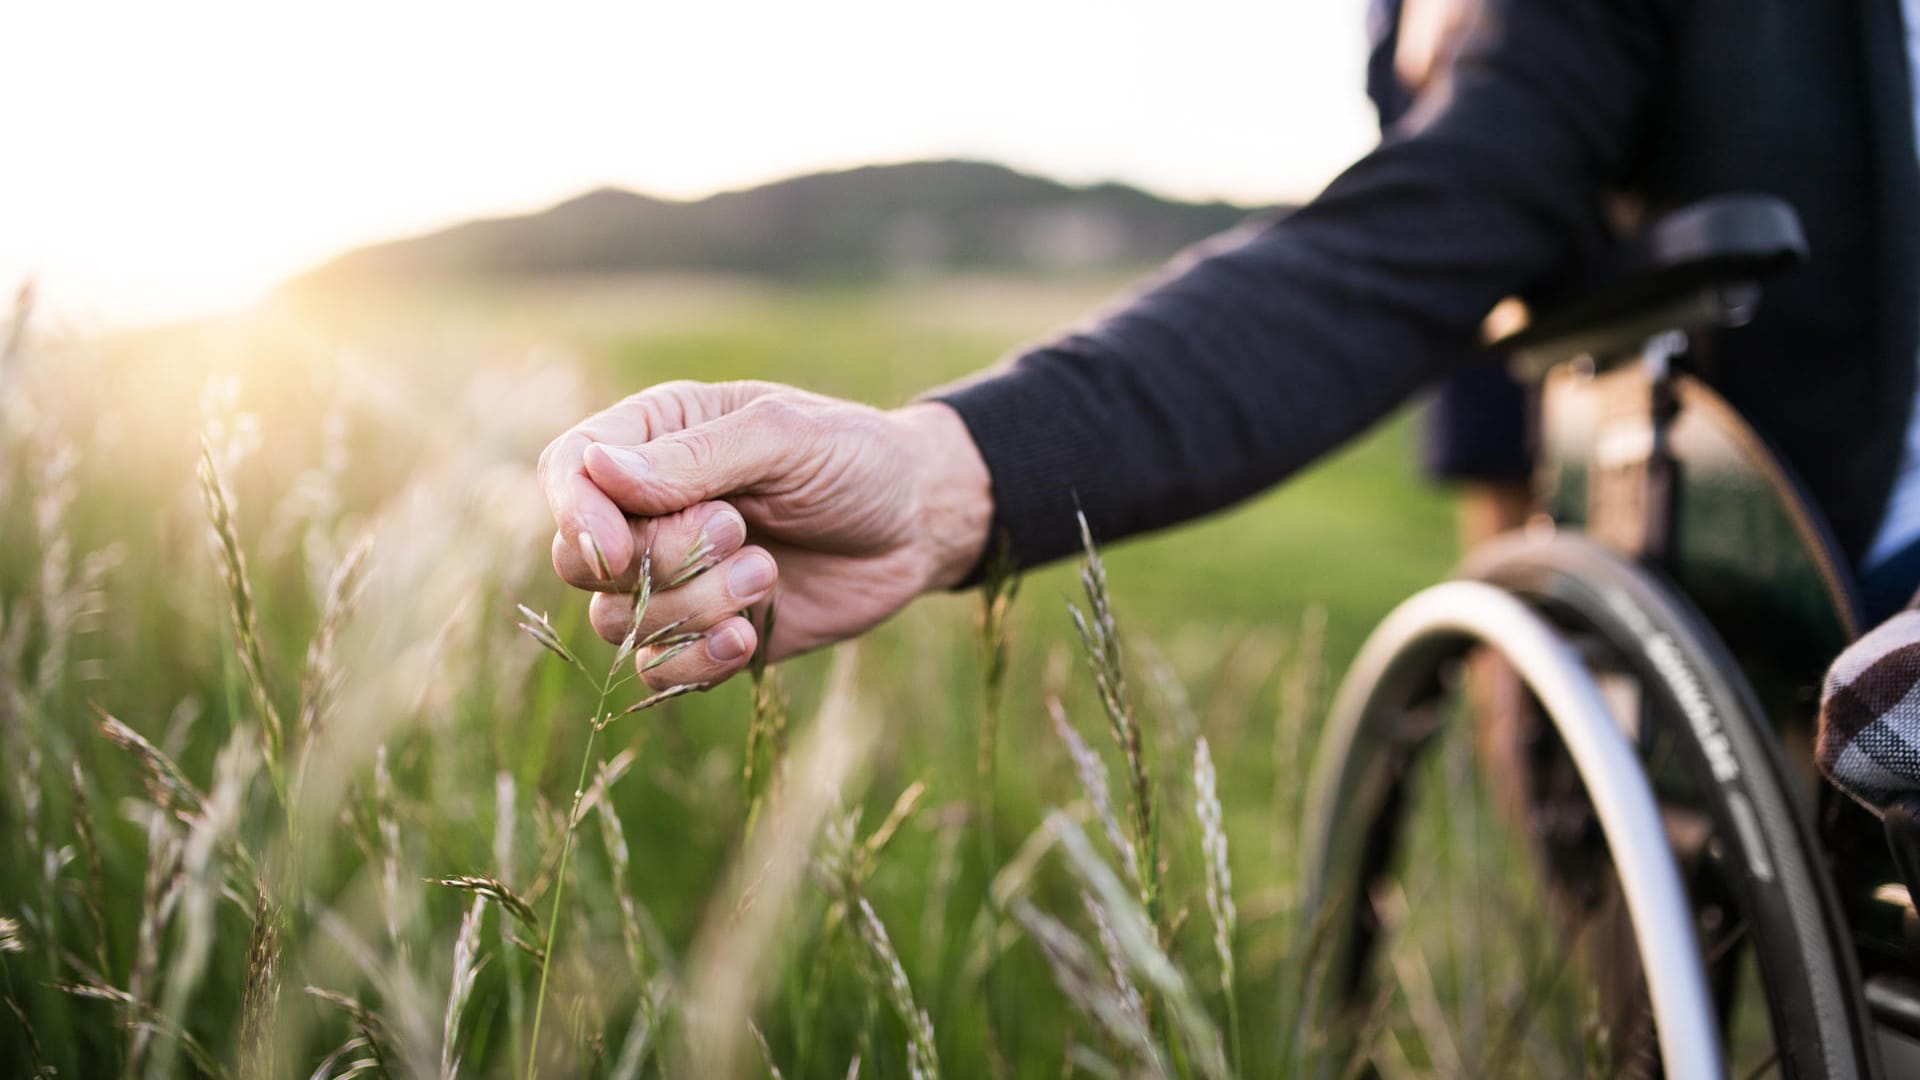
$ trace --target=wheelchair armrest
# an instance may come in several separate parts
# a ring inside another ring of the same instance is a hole
[[[1738,325],[1748,318],[1757,296],[1757,283],[1804,261],[1808,249],[1797,214],[1786,201],[1766,195],[1730,194],[1699,201],[1669,214],[1620,248],[1598,279],[1569,300],[1546,307],[1524,327],[1492,344],[1494,350],[1509,354],[1524,373],[1537,375],[1553,364],[1584,353],[1602,359],[1637,350],[1649,337],[1667,330],[1689,331],[1715,325]]]

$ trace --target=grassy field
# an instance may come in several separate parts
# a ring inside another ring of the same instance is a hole
[[[530,467],[549,437],[612,398],[665,378],[771,378],[887,404],[960,375],[1092,309],[1113,282],[965,281],[795,292],[733,282],[653,279],[277,305],[220,322],[93,339],[30,324],[0,370],[0,986],[0,1074],[77,1076],[540,1075],[1059,1076],[1065,1071],[1207,1075],[1212,1045],[1241,1076],[1274,1075],[1293,1060],[1300,963],[1295,891],[1298,801],[1324,692],[1371,624],[1401,597],[1444,574],[1454,554],[1447,506],[1415,478],[1404,417],[1282,490],[1220,517],[1106,553],[1127,686],[1111,719],[1067,610],[1089,602],[1071,565],[1029,574],[1005,616],[1004,675],[991,679],[977,594],[929,598],[857,645],[605,724],[567,844],[578,773],[612,655],[544,564],[549,524]],[[1102,824],[1100,786],[1048,715],[1051,698],[1109,775],[1119,844]],[[588,678],[517,629],[516,603],[547,614]],[[1210,839],[1196,744],[1203,735],[1216,769],[1220,826]],[[1158,811],[1144,837],[1129,827],[1136,769]],[[990,769],[979,768],[983,715],[998,716]],[[1142,747],[1132,761],[1108,730],[1133,724]],[[639,697],[630,683],[606,699],[616,713]]]

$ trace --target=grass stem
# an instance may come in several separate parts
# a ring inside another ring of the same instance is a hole
[[[540,1034],[565,884],[568,859],[592,760],[596,737],[606,715],[607,690],[602,689],[589,730],[562,842],[561,852],[554,882],[554,898],[544,941],[540,980],[536,994],[533,1025],[529,1042],[526,1076],[531,1080],[536,1077]]]
[[[567,866],[584,796],[598,732],[613,719],[606,706],[610,696],[622,680],[616,679],[622,667],[635,650],[641,624],[651,596],[651,552],[642,556],[631,627],[604,677],[597,681],[597,698],[562,839],[562,845],[554,880],[554,898],[542,949],[540,978],[536,994],[533,1024],[529,1040],[526,1075],[529,1080],[537,1076],[539,1041],[565,885]],[[520,626],[541,645],[563,658],[593,682],[593,676],[561,641],[548,620],[524,607],[520,609],[527,618]],[[627,712],[666,698],[658,693]],[[604,565],[604,559],[595,545],[595,554]]]

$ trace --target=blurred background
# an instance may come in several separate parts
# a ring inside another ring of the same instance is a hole
[[[1053,808],[1100,836],[1101,801],[1048,715],[1050,697],[1123,785],[1141,770],[1160,792],[1161,936],[1244,1075],[1270,1075],[1299,1048],[1275,1034],[1300,980],[1293,919],[1297,805],[1325,692],[1373,622],[1455,556],[1447,502],[1416,479],[1405,417],[1271,496],[1193,527],[1114,548],[1107,563],[1148,760],[1118,755],[1066,607],[1089,602],[1072,566],[1031,574],[1000,624],[975,595],[930,598],[859,646],[617,721],[586,746],[612,654],[546,567],[550,524],[530,470],[547,439],[615,398],[666,379],[766,378],[891,406],[1092,314],[1183,245],[1305,200],[1378,137],[1364,91],[1367,2],[639,4],[545,4],[39,4],[0,9],[0,121],[12,149],[0,171],[0,280],[16,298],[0,342],[0,956],[0,1071],[10,1075],[454,1075],[707,1075],[777,1066],[787,1075],[905,1076],[934,1052],[948,1075],[1057,1075],[1131,1060],[1012,912],[1029,900],[1098,947],[1098,915],[1051,857]],[[1195,749],[1210,740],[1239,909],[1222,954],[1213,929]],[[544,612],[587,678],[515,627]],[[583,755],[586,801],[568,828]]]
[[[549,5],[352,2],[297,11],[236,1],[170,6],[83,2],[10,6],[0,25],[12,47],[0,80],[8,131],[20,155],[0,180],[0,277],[37,276],[52,307],[114,321],[204,314],[257,300],[282,282],[353,247],[487,217],[523,215],[607,185],[669,199],[693,199],[827,169],[927,159],[984,159],[1074,184],[1121,180],[1172,198],[1263,205],[1304,199],[1371,143],[1374,121],[1362,93],[1365,0],[1319,3],[1201,0],[1191,5],[989,2],[909,9],[876,1],[678,5],[567,0]]]

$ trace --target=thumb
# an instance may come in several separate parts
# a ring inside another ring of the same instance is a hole
[[[681,511],[700,502],[740,493],[749,493],[791,471],[800,440],[790,411],[777,407],[774,399],[762,398],[745,407],[702,424],[634,446],[594,443],[583,454],[587,475],[599,489],[625,513],[641,516],[656,516]]]

